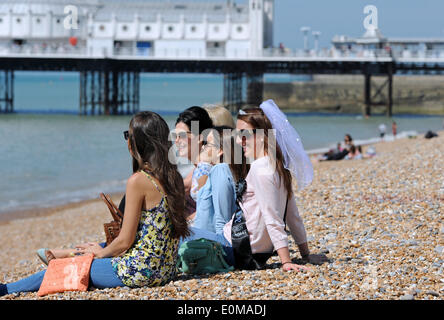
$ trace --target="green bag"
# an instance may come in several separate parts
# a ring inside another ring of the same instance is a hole
[[[200,239],[187,241],[182,244],[179,249],[177,267],[181,273],[182,272],[192,274],[217,273],[222,272],[226,272],[234,270],[234,267],[228,265],[223,257],[227,255],[219,242],[218,242],[202,238]]]

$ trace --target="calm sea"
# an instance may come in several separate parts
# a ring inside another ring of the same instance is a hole
[[[98,197],[100,192],[119,192],[125,190],[125,182],[131,173],[131,161],[122,132],[128,128],[130,116],[111,117],[99,116],[84,117],[78,116],[79,78],[76,73],[41,73],[17,72],[15,79],[15,106],[16,114],[0,115],[0,213],[14,210],[38,207],[46,207]],[[207,75],[180,75],[154,74],[141,76],[141,110],[151,110],[160,113],[172,128],[179,112],[189,106],[222,102],[222,77]],[[356,140],[366,140],[378,135],[377,126],[384,122],[391,133],[391,119],[383,117],[374,117],[367,119],[357,116],[329,116],[288,114],[290,121],[298,131],[307,150],[326,147],[343,140],[344,133],[350,133]],[[442,117],[400,117],[395,115],[394,119],[398,124],[398,132],[413,130],[422,133],[428,130],[441,130],[443,126]],[[268,76],[265,81],[284,81],[305,80],[294,76]]]

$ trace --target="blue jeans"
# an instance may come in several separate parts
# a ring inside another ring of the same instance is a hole
[[[114,272],[111,261],[111,258],[104,258],[102,259],[94,259],[91,265],[90,274],[90,285],[100,289],[106,288],[121,287],[125,286],[115,272]],[[28,277],[20,280],[6,285],[9,294],[19,292],[31,292],[38,291],[43,280],[44,275],[46,271],[41,271]],[[105,243],[100,245],[104,247]]]
[[[196,228],[194,227],[190,227],[190,236],[184,239],[181,239],[180,244],[186,241],[194,240],[202,238],[218,242],[221,244],[226,254],[225,259],[228,265],[234,266],[235,263],[233,250],[231,244],[225,238],[222,234],[217,234],[213,232],[203,229]]]

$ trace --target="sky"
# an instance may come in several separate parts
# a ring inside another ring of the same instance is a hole
[[[336,35],[345,35],[353,37],[362,36],[365,32],[363,21],[368,14],[364,14],[364,7],[371,5],[376,6],[378,14],[378,27],[385,37],[394,37],[398,38],[419,37],[431,38],[435,37],[444,38],[444,0],[275,0],[274,45],[278,46],[281,41],[288,48],[303,48],[303,36],[300,30],[301,26],[309,26],[312,31],[321,31],[319,41],[320,47],[330,47],[332,38]],[[314,38],[310,35],[309,46],[313,47]]]

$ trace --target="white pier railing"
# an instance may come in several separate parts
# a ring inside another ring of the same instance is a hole
[[[87,50],[87,46],[72,46],[68,44],[59,45],[53,44],[45,44],[33,45],[29,44],[19,45],[0,46],[0,57],[54,57],[61,58],[65,57],[90,58],[109,58],[137,60],[150,59],[174,59],[189,60],[216,59],[239,60],[268,60],[301,61],[390,61],[392,58],[398,62],[413,63],[444,63],[444,50],[408,50],[390,51],[383,49],[354,51],[350,50],[338,50],[334,48],[318,50],[320,51],[298,49],[294,50],[286,48],[266,48],[262,51],[253,55],[244,50],[226,52],[224,48],[209,48],[202,50],[179,49],[166,51],[162,50],[155,52],[154,48],[117,47],[110,50],[110,53],[103,49],[98,55],[97,51],[93,54]]]

